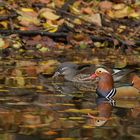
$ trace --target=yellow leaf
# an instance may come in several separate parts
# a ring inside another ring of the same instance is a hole
[[[21,11],[26,12],[34,12],[34,10],[30,8],[21,8]]]
[[[126,26],[120,25],[117,30],[119,33],[123,32],[126,28]]]
[[[112,10],[108,10],[107,13],[108,16],[112,18],[114,18],[114,14]]]
[[[80,10],[78,8],[80,5],[81,4],[77,1],[75,1],[73,5],[70,6],[70,12],[76,14],[81,14]]]
[[[18,16],[18,20],[20,21],[20,24],[27,26],[30,24],[33,24],[38,26],[39,24],[40,26],[40,21],[37,16],[38,14],[37,13],[33,11],[29,12],[25,12],[17,10],[16,12],[21,16]]]
[[[8,26],[8,25],[7,21],[1,21],[0,24],[1,25],[5,28],[9,27]]]
[[[140,18],[140,15],[138,13],[134,12],[133,12],[129,14],[129,18],[130,17],[138,19]]]
[[[121,3],[119,4],[112,5],[114,6],[112,7],[114,10],[118,10],[123,9],[125,8],[125,4]]]
[[[43,26],[44,28],[49,30],[49,32],[56,32],[58,28],[58,25],[56,25],[50,24],[46,22],[46,23],[43,24]]]
[[[74,6],[70,6],[70,9],[72,13],[76,14],[80,14],[80,11],[76,8]]]
[[[40,22],[36,17],[28,16],[19,16],[18,19],[19,21],[20,19],[20,23],[24,25],[25,25],[29,26],[27,25],[31,23],[38,26],[39,24],[40,26]]]
[[[0,39],[0,49],[2,49],[5,44],[4,40],[1,38]]]
[[[97,47],[101,47],[101,43],[100,42],[96,42],[93,44]]]
[[[82,23],[80,19],[74,19],[73,23],[74,22],[76,24],[81,25],[81,23]]]
[[[42,9],[40,13],[40,17],[51,20],[56,20],[60,18],[61,17],[53,13],[54,12],[50,9],[46,8],[47,9]]]
[[[115,18],[123,18],[128,16],[129,14],[129,7],[125,7],[124,9],[115,11],[114,14]]]
[[[50,50],[48,49],[50,48],[44,47],[43,47],[38,50],[43,53],[44,53]]]

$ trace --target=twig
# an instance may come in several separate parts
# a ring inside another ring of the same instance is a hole
[[[14,29],[12,18],[9,18],[9,22],[11,30],[13,31]]]
[[[16,13],[14,13],[10,15],[0,16],[0,21],[7,20],[10,18],[14,18],[18,16]]]
[[[68,11],[70,6],[71,5],[76,1],[74,0],[67,0],[61,8],[61,10],[66,11]]]
[[[37,30],[21,31],[23,30],[0,30],[0,34],[10,34],[8,35],[12,34],[27,35],[28,36],[33,35],[31,36],[38,35],[45,35],[51,37],[66,37],[67,35],[68,34],[63,32],[57,33],[51,33],[47,31]]]

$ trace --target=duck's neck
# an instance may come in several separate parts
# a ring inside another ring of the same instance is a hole
[[[98,91],[102,93],[107,93],[111,91],[114,87],[114,84],[112,75],[107,73],[108,74],[104,74],[104,75],[100,77],[97,88]]]

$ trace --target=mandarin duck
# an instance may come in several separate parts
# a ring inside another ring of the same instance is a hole
[[[136,81],[139,81],[139,77],[134,77],[131,85],[120,86],[120,87],[115,88],[114,85],[113,77],[111,73],[105,69],[103,68],[97,68],[94,74],[93,74],[89,77],[82,80],[93,79],[97,78],[96,77],[100,78],[98,79],[98,83],[97,87],[96,92],[99,97],[101,97],[105,98],[110,101],[114,104],[114,100],[123,99],[132,99],[140,97],[140,95],[139,82]]]
[[[84,66],[81,68],[80,66],[71,62],[65,62],[61,64],[60,65],[57,69],[53,76],[53,78],[54,78],[60,75],[64,76],[64,78],[66,81],[79,82],[85,82],[80,79],[82,79],[87,76],[89,76],[89,73],[88,75],[86,74],[80,73],[81,71],[81,69],[84,69]],[[87,80],[86,82],[88,82]]]
[[[60,65],[57,69],[53,76],[53,78],[58,77],[60,75],[64,76],[64,79],[68,81],[76,82],[87,83],[92,81],[93,83],[93,80],[91,79],[87,79],[89,80],[83,81],[82,79],[86,77],[89,77],[91,73],[93,73],[97,67],[103,67],[103,68],[106,66],[96,65],[97,66],[93,65],[82,65],[80,66],[71,62],[65,62],[61,64]],[[120,69],[122,70],[116,69],[112,69],[114,70],[109,69],[110,72],[112,73],[114,81],[117,82],[119,81],[128,74],[134,70],[128,69]]]

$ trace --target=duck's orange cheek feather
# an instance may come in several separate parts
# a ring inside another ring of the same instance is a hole
[[[97,72],[94,74],[98,77],[102,74],[98,72]]]

